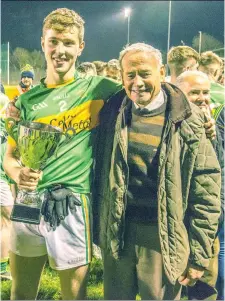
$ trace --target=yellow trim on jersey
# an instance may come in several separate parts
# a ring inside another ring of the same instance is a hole
[[[89,207],[87,203],[87,197],[85,195],[81,195],[81,198],[83,202],[84,213],[85,217],[86,230],[87,248],[87,252],[86,256],[87,262],[89,262],[91,261],[92,253],[92,248],[91,233],[92,229],[91,231],[90,219],[89,212]]]
[[[8,144],[13,147],[16,147],[17,144],[15,140],[10,136],[8,136],[7,139]]]
[[[57,88],[62,87],[69,84],[69,83],[73,83],[71,82],[75,81],[74,76],[73,78],[68,80],[61,84],[56,85],[58,84],[46,84],[46,87],[49,88]]]
[[[82,130],[90,130],[96,127],[99,123],[99,118],[98,114],[104,104],[104,100],[90,100],[82,104],[67,111],[62,112],[57,114],[39,118],[33,122],[39,122],[49,124],[53,126],[59,127],[65,132],[68,128],[73,127],[78,134]]]

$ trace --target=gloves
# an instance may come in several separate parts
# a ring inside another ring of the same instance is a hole
[[[50,223],[50,225],[53,229],[54,230],[59,226],[61,222],[68,214],[68,207],[72,213],[76,212],[76,206],[81,206],[81,201],[75,197],[70,189],[66,188],[63,187],[63,186],[59,184],[52,187],[45,192],[44,199],[42,206],[41,212],[44,217],[45,221]]]

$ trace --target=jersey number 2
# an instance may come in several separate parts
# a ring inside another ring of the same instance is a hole
[[[66,107],[66,103],[67,105],[66,101],[60,101],[59,104],[60,108],[60,112],[62,112],[66,110],[67,108]]]

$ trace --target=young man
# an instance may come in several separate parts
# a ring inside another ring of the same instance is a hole
[[[57,154],[48,160],[41,179],[39,174],[19,165],[13,155],[16,145],[15,141],[9,138],[4,166],[7,173],[17,184],[19,188],[31,191],[37,187],[41,194],[48,190],[54,202],[55,197],[50,191],[58,184],[64,185],[68,194],[64,194],[64,198],[74,196],[80,203],[75,213],[69,209],[69,213],[55,230],[50,228],[48,223],[42,218],[39,226],[13,222],[13,229],[11,239],[11,253],[10,260],[13,280],[12,285],[11,298],[16,300],[23,299],[35,299],[37,294],[40,276],[48,256],[51,267],[57,270],[59,274],[63,300],[84,299],[88,272],[88,266],[91,260],[92,229],[91,224],[92,219],[90,197],[91,188],[93,155],[95,148],[95,139],[98,123],[98,115],[106,100],[113,94],[120,89],[119,85],[113,81],[102,77],[91,76],[87,78],[80,78],[75,69],[75,62],[84,49],[84,21],[76,12],[62,7],[52,12],[44,19],[41,43],[47,63],[46,78],[42,79],[40,84],[21,96],[15,106],[21,110],[21,119],[45,123],[62,128],[64,132],[69,127],[73,127],[76,132],[76,136],[60,149]],[[57,218],[58,222],[65,217],[61,216]],[[63,188],[56,191],[63,194]]]
[[[104,270],[104,292],[106,300],[135,300],[138,291],[144,300],[180,300],[181,285],[194,285],[197,280],[201,278],[212,256],[211,246],[216,234],[220,209],[219,197],[220,191],[220,167],[210,141],[205,135],[203,114],[200,109],[188,102],[183,93],[175,86],[167,83],[161,84],[164,73],[161,54],[158,50],[147,44],[139,43],[126,47],[120,54],[120,64],[124,89],[111,98],[102,111],[100,117],[100,128],[97,155],[93,203],[94,229],[96,241],[103,250]],[[188,228],[183,222],[187,219]]]
[[[182,72],[189,70],[197,70],[198,66],[199,54],[192,48],[188,46],[175,46],[177,47],[172,47],[169,51],[167,55],[167,60],[170,72],[171,77],[169,82],[170,82],[175,85],[176,79]]]
[[[95,65],[93,63],[89,62],[85,62],[81,63],[77,68],[77,71],[81,77],[83,77],[91,75],[97,75],[97,71]]]
[[[200,71],[186,71],[180,75],[177,79],[176,84],[184,93],[188,100],[198,106],[201,110],[205,112],[205,117],[211,119],[210,110],[210,80],[206,74]],[[219,244],[219,240],[217,236],[213,244],[213,255],[207,268],[201,280],[202,281],[197,281],[196,285],[188,289],[188,300],[197,299],[202,299],[201,296],[205,299],[216,300],[217,296],[217,293],[215,289],[218,273],[218,264]],[[224,225],[223,223],[224,219],[224,153],[222,143],[222,139],[218,128],[216,138],[217,139],[212,142],[218,158],[222,172],[221,199],[221,215],[219,221],[218,233]]]
[[[224,104],[225,98],[225,89],[223,84],[222,86],[219,82],[218,84],[218,79],[221,73],[221,69],[223,65],[223,62],[221,58],[216,54],[211,51],[207,51],[203,53],[202,53],[200,57],[199,64],[199,70],[207,74],[209,78],[211,83],[210,88],[210,95],[211,101],[210,105],[212,109]]]
[[[107,63],[106,70],[106,76],[109,78],[111,78],[117,81],[117,82],[121,82],[121,74],[120,70],[119,61],[117,59],[113,59],[111,60]]]
[[[97,75],[104,76],[106,76],[106,69],[107,63],[102,61],[95,61],[91,62],[96,66]]]

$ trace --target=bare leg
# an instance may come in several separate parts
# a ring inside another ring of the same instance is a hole
[[[47,255],[42,256],[38,257],[25,257],[19,256],[11,252],[10,253],[10,264],[12,277],[11,300],[35,300],[36,298],[39,286],[40,277],[47,259]]]
[[[10,215],[12,208],[12,206],[2,206],[1,209],[1,258],[5,258],[9,257],[9,247],[10,229],[11,224],[10,221]]]
[[[65,300],[84,300],[86,297],[86,289],[88,277],[89,267],[89,265],[84,265],[86,266],[82,266],[75,268],[73,268],[62,271],[58,271],[60,279],[62,295],[62,299]]]

